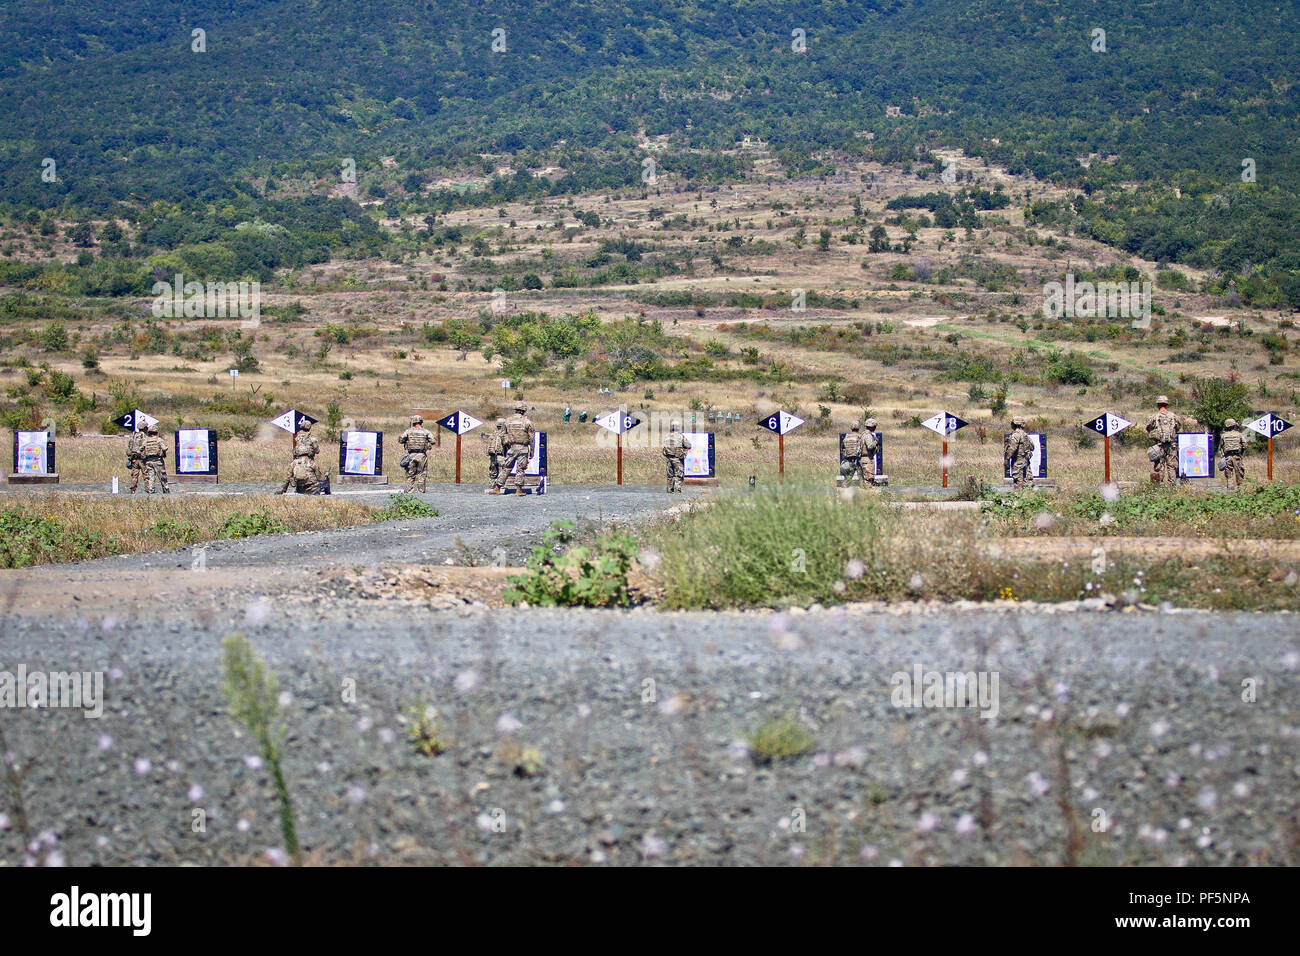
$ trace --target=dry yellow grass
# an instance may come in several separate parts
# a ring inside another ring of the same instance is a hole
[[[227,497],[138,496],[123,498],[94,498],[44,492],[35,494],[11,495],[0,501],[0,511],[21,508],[34,515],[53,520],[65,528],[98,534],[106,542],[111,538],[115,544],[97,549],[95,554],[131,554],[169,547],[176,547],[220,538],[219,527],[231,516],[259,512],[291,531],[323,530],[370,522],[374,509],[351,500],[337,498]]]
[[[1046,420],[1051,475],[1065,487],[1092,488],[1101,482],[1101,448],[1075,449],[1074,428],[1087,417],[1108,409],[1141,423],[1152,409],[1106,397],[1108,381],[1159,374],[1185,392],[1180,376],[1242,376],[1257,403],[1295,420],[1297,378],[1288,366],[1267,366],[1257,337],[1217,337],[1198,362],[1172,363],[1170,356],[1192,345],[1140,347],[1119,343],[1045,342],[1011,324],[986,319],[988,310],[1037,318],[1042,282],[1064,272],[1120,263],[1153,275],[1156,265],[1086,239],[1033,230],[1054,245],[1027,241],[1021,209],[1026,202],[1063,196],[1063,191],[956,157],[957,167],[974,172],[980,185],[1003,183],[1014,201],[975,234],[924,227],[911,254],[872,254],[841,239],[894,215],[884,204],[897,195],[954,188],[872,163],[846,164],[832,181],[757,179],[703,194],[673,191],[671,174],[649,195],[596,193],[574,199],[576,211],[596,210],[606,223],[570,237],[553,225],[575,219],[567,199],[525,203],[451,212],[442,221],[474,231],[502,229],[487,258],[437,248],[404,261],[337,261],[301,270],[265,290],[266,306],[301,302],[309,312],[295,324],[262,320],[254,350],[262,369],[230,382],[228,353],[206,362],[169,355],[129,355],[118,349],[102,356],[103,376],[87,376],[71,352],[53,362],[102,400],[114,381],[139,387],[142,407],[162,419],[163,428],[248,426],[251,420],[210,410],[212,398],[233,394],[268,404],[261,422],[292,406],[324,420],[329,402],[337,402],[346,427],[383,429],[388,473],[397,479],[398,436],[411,409],[465,410],[490,423],[521,393],[501,391],[499,362],[424,343],[419,326],[489,308],[492,296],[486,291],[436,291],[438,275],[455,290],[465,281],[484,282],[486,258],[518,275],[531,269],[544,275],[598,252],[600,240],[629,236],[670,257],[695,256],[689,272],[638,285],[508,293],[510,311],[592,312],[609,319],[642,313],[697,347],[707,338],[757,347],[762,355],[791,365],[802,380],[775,386],[746,381],[642,384],[611,397],[597,397],[589,386],[528,382],[523,394],[550,440],[551,477],[556,483],[612,482],[615,450],[595,427],[559,424],[563,407],[597,413],[625,404],[634,410],[689,413],[692,400],[746,416],[742,424],[718,428],[718,470],[723,483],[776,479],[776,439],[753,422],[780,405],[814,422],[823,401],[832,411],[833,428],[813,435],[811,424],[787,436],[786,467],[789,478],[834,481],[837,434],[862,413],[862,407],[822,400],[821,383],[835,379],[868,387],[870,407],[886,436],[886,468],[894,484],[937,484],[939,438],[900,425],[945,409],[988,429],[986,445],[965,429],[952,442],[954,481],[969,473],[996,484],[1001,479],[1000,434],[1012,413]],[[717,330],[720,323],[765,322],[775,327],[891,321],[896,331],[871,339],[951,355],[959,349],[1002,359],[1031,348],[1073,350],[1119,366],[1082,394],[1074,388],[1013,384],[1000,421],[968,397],[968,386],[905,362],[895,365]],[[645,306],[630,297],[667,288],[787,295],[796,287],[859,300],[855,310],[708,308],[700,318],[694,308]],[[1180,328],[1193,335],[1204,318],[1225,316],[1257,333],[1279,327],[1279,314],[1228,308],[1214,296],[1156,290],[1153,303],[1169,312],[1156,320],[1161,338]],[[945,285],[888,280],[893,264],[928,259],[936,272],[974,256],[1019,270],[1018,305],[963,278]],[[288,463],[290,436],[264,425],[254,441],[224,441],[220,451],[222,480],[279,482]],[[114,473],[124,478],[123,438],[60,438],[58,467],[65,480],[107,482]],[[644,432],[627,435],[625,482],[657,485],[664,472],[657,448],[644,445]],[[358,325],[376,330],[315,359],[326,323]],[[1114,477],[1141,482],[1148,472],[1141,448],[1115,448]],[[1277,442],[1276,479],[1300,482],[1295,432]],[[464,440],[466,481],[485,481],[486,461],[476,432]],[[731,236],[776,243],[771,251],[743,255],[705,228],[725,223]],[[430,480],[449,481],[454,473],[453,441],[445,441],[431,458]],[[69,325],[85,341],[110,329],[89,321]],[[235,330],[238,320],[177,320],[174,329],[194,323]],[[369,286],[345,291],[323,284],[347,275]],[[813,247],[823,224],[836,236],[828,252]],[[663,220],[680,214],[697,226],[664,230]],[[22,382],[19,370],[0,367],[0,385]],[[83,415],[82,431],[97,431],[104,414]],[[1252,481],[1263,476],[1262,458],[1246,462]],[[801,250],[790,243],[800,225],[811,239]],[[865,223],[853,222],[853,199],[864,202]],[[708,260],[715,243],[726,261],[721,269]],[[336,469],[336,450],[325,461]]]

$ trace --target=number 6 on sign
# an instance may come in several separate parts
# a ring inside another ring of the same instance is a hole
[[[775,432],[778,436],[779,479],[783,484],[784,476],[784,435],[803,424],[804,420],[781,409],[777,414],[759,422],[759,426]]]

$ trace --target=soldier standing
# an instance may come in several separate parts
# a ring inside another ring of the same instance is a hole
[[[129,489],[132,494],[136,493],[139,480],[143,473],[143,461],[142,452],[146,437],[146,433],[137,420],[131,437],[128,441],[127,450],[127,466],[130,471],[131,484]]]
[[[851,427],[851,431],[843,439],[841,447],[840,473],[847,482],[856,479],[861,486],[863,479],[863,469],[862,460],[866,452],[864,439],[860,432],[860,425],[855,421]]]
[[[1222,450],[1225,487],[1229,490],[1239,490],[1245,474],[1243,462],[1244,442],[1237,420],[1229,418],[1225,420],[1223,430],[1220,437],[1220,446]]]
[[[1019,489],[1024,488],[1029,482],[1028,471],[1033,451],[1033,443],[1026,430],[1026,423],[1024,417],[1016,416],[1011,419],[1012,431],[1004,441],[1004,459],[1010,470],[1014,488]]]
[[[1169,401],[1167,396],[1161,395],[1156,399],[1157,411],[1144,428],[1158,447],[1158,455],[1152,458],[1153,467],[1152,480],[1176,484],[1178,480],[1177,455],[1177,440],[1180,429],[1180,418],[1168,409]],[[1155,454],[1154,447],[1151,454]]]
[[[671,422],[669,434],[665,438],[662,445],[662,451],[666,461],[667,477],[666,493],[681,492],[684,478],[684,462],[687,452],[691,450],[692,446],[682,433],[680,422]]]
[[[488,437],[487,455],[489,460],[488,471],[488,476],[492,486],[496,485],[500,474],[501,462],[505,452],[505,423],[503,419],[497,419],[494,432]]]
[[[525,403],[519,402],[514,405],[514,414],[504,421],[504,453],[500,460],[497,478],[493,482],[489,494],[503,494],[503,485],[509,480],[512,469],[516,470],[514,494],[522,494],[525,474],[531,456],[535,431],[533,424],[525,414],[527,407]]]
[[[423,417],[414,414],[411,418],[411,427],[404,431],[398,440],[405,450],[407,481],[405,491],[409,493],[416,490],[420,493],[426,493],[427,465],[427,453],[434,443],[434,435],[423,427]]]
[[[869,460],[871,473],[873,477],[877,474],[876,456],[880,446],[877,420],[869,417],[864,423],[866,430],[863,436],[864,457]]]
[[[295,435],[293,445],[293,458],[288,474],[277,494],[284,494],[292,482],[298,492],[303,491],[303,481],[313,489],[310,493],[317,493],[321,482],[319,473],[316,468],[315,459],[319,451],[319,439],[310,434],[311,425],[310,421],[304,421]]]
[[[145,482],[145,490],[148,495],[154,493],[154,484],[155,478],[160,482],[162,493],[170,493],[166,476],[165,460],[166,454],[166,445],[158,435],[157,424],[148,425],[148,432],[141,449]]]

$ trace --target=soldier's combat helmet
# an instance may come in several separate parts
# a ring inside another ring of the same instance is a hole
[[[1169,398],[1165,395],[1159,395],[1156,400],[1157,407],[1162,405],[1167,406],[1169,403]]]
[[[411,415],[411,421],[412,425],[423,425],[423,420],[422,416],[418,415]]]
[[[877,420],[874,418],[868,418],[865,422],[866,427],[870,429],[875,429],[877,426]]]
[[[515,403],[513,407],[515,411],[521,413],[526,412],[527,406],[525,402],[521,401]]]
[[[505,421],[502,419],[497,419],[495,424],[497,429],[504,429],[505,425]]]
[[[311,427],[311,421],[304,421],[300,424],[299,429],[303,431],[310,431]]]
[[[1238,427],[1238,423],[1235,419],[1229,418],[1224,421],[1224,428],[1229,429],[1234,429]]]
[[[156,423],[154,424],[149,424],[147,430],[148,434],[154,435],[158,433],[158,428]]]
[[[1021,416],[1016,416],[1011,419],[1011,425],[1014,427],[1024,427],[1026,423],[1025,419]]]
[[[675,421],[670,423],[670,431],[673,432],[681,431],[681,423]]]

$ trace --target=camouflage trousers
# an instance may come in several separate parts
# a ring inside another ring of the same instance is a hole
[[[667,493],[681,492],[684,478],[684,459],[675,457],[666,457],[666,489]]]
[[[135,494],[140,479],[144,474],[144,462],[140,459],[133,459],[130,468],[130,492]]]
[[[1178,484],[1177,441],[1173,442],[1159,442],[1162,452],[1161,458],[1153,464],[1152,481],[1173,484]]]
[[[154,484],[156,479],[160,484],[162,493],[170,493],[166,475],[165,463],[163,459],[144,459],[143,466],[146,493],[150,494],[154,493]]]
[[[1245,476],[1244,466],[1241,453],[1235,454],[1225,454],[1223,461],[1223,473],[1225,485],[1228,489],[1239,488]]]
[[[304,456],[300,456],[292,460],[290,467],[281,487],[277,493],[284,494],[292,485],[298,493],[317,494],[324,493],[323,488],[328,484],[312,460]]]
[[[864,468],[862,459],[857,457],[846,457],[841,459],[840,468],[840,474],[846,482],[856,481],[860,484],[864,483],[866,472]]]
[[[515,468],[514,485],[516,491],[522,491],[524,484],[525,474],[531,455],[531,449],[524,445],[511,445],[500,458],[497,477],[493,481],[493,486],[499,488],[509,483],[511,470]]]
[[[489,454],[488,473],[489,480],[492,485],[497,485],[499,476],[501,471],[501,459],[503,456],[496,454]]]
[[[407,480],[405,489],[408,493],[414,491],[425,494],[427,477],[428,457],[426,452],[409,452],[409,463],[406,469]]]
[[[294,487],[296,493],[306,495],[324,495],[330,493],[328,477],[323,478],[318,475],[308,478],[292,479],[291,483]]]
[[[1028,458],[1016,458],[1011,461],[1010,468],[1011,477],[1013,481],[1013,487],[1018,488],[1022,488],[1029,484],[1029,468],[1030,462]]]

